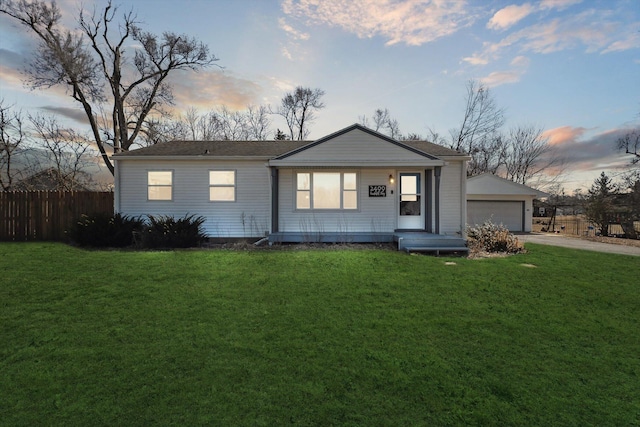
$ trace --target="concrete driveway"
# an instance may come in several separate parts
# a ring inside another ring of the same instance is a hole
[[[570,248],[610,253],[640,256],[640,247],[629,246],[606,243],[597,242],[576,238],[569,237],[559,234],[553,234],[526,233],[516,235],[520,241],[547,245],[559,246]]]

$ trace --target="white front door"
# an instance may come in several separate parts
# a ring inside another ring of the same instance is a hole
[[[398,229],[416,229],[423,230],[425,226],[424,213],[424,198],[422,193],[423,189],[422,180],[422,174],[419,172],[399,172],[398,211]]]

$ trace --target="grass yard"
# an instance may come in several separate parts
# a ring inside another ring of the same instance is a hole
[[[2,244],[0,250],[0,424],[10,426],[55,425],[241,425],[359,425],[634,426],[640,425],[640,258],[528,244],[529,254],[482,260],[418,256],[383,250],[170,251],[166,252],[87,251],[55,243]]]

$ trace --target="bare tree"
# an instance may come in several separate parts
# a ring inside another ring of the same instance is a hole
[[[451,139],[450,148],[473,155],[474,150],[481,144],[487,144],[487,141],[494,139],[505,122],[503,109],[498,107],[490,91],[484,84],[474,80],[470,80],[467,84],[466,104],[462,122],[458,128],[451,131]]]
[[[115,152],[126,151],[135,143],[148,116],[173,100],[167,77],[177,70],[196,70],[211,64],[218,59],[210,54],[207,46],[193,38],[167,31],[160,36],[141,30],[133,12],[125,13],[120,20],[116,20],[117,9],[109,0],[102,11],[87,15],[83,9],[79,16],[79,32],[64,28],[61,23],[61,13],[55,2],[48,3],[42,0],[1,0],[0,12],[10,16],[37,36],[40,42],[39,49],[28,73],[30,85],[34,88],[48,88],[59,85],[66,87],[74,100],[81,104],[91,127],[92,136],[108,169],[113,173],[114,169],[106,149],[110,144]],[[133,43],[137,44],[136,48],[131,47],[129,57],[125,48]]]
[[[310,132],[308,128],[309,124],[315,119],[315,112],[325,107],[325,104],[320,100],[326,93],[318,88],[314,89],[297,86],[292,93],[286,93],[281,100],[281,104],[273,113],[281,116],[284,118],[289,129],[291,140],[303,140],[307,138]]]
[[[189,107],[180,121],[185,124],[187,130],[189,134],[190,138],[186,138],[193,140],[198,140],[200,134],[202,119],[198,111],[195,107]]]
[[[546,171],[553,167],[557,167],[561,166],[562,160],[554,152],[549,142],[548,138],[544,137],[544,129],[530,125],[526,125],[513,128],[509,131],[508,146],[505,155],[504,163],[506,171],[506,178],[521,184],[528,184],[534,177],[538,177]]]
[[[396,119],[390,119],[387,123],[387,127],[389,134],[390,137],[394,139],[402,139],[402,135],[400,130],[399,123]]]
[[[388,126],[389,121],[391,120],[389,111],[386,107],[383,111],[381,108],[375,110],[372,120],[374,125],[373,129],[376,131],[380,131]]]
[[[247,136],[248,132],[245,119],[245,115],[241,112],[237,111],[232,111],[225,106],[224,106],[217,112],[221,126],[221,137],[216,139],[228,140],[233,141],[248,140]]]
[[[638,239],[640,234],[636,231],[634,223],[640,219],[640,168],[634,168],[625,172],[621,177],[619,187],[622,193],[619,197],[621,208],[618,213],[621,226],[627,238]]]
[[[414,133],[410,133],[406,135],[402,135],[400,139],[406,141],[423,141],[424,139],[420,134]]]
[[[35,144],[40,146],[44,152],[44,158],[41,163],[41,169],[49,171],[59,190],[70,191],[89,188],[94,186],[92,176],[89,172],[92,168],[97,168],[96,154],[91,147],[90,140],[72,129],[61,127],[54,116],[35,115],[29,118],[37,139]]]
[[[217,110],[201,113],[194,108],[188,109],[184,115],[172,121],[165,121],[162,126],[166,131],[168,136],[173,136],[173,139],[182,139],[206,141],[221,140],[268,140],[270,122],[267,108],[263,106],[248,105],[245,111],[233,111],[224,106]]]
[[[471,159],[468,164],[467,171],[468,176],[473,176],[485,173],[497,174],[505,162],[507,156],[508,144],[503,135],[498,133],[484,138],[476,143],[471,153]]]
[[[625,154],[629,154],[633,156],[631,160],[631,164],[640,164],[640,128],[631,130],[617,140],[617,148],[620,150],[624,150]]]
[[[246,116],[248,135],[248,139],[253,140],[267,140],[271,123],[268,116],[268,109],[264,106],[247,105]]]
[[[441,145],[444,146],[448,146],[450,145],[445,137],[439,133],[433,128],[428,126],[427,131],[427,140],[435,144]]]
[[[0,100],[0,187],[5,191],[10,191],[15,181],[23,176],[23,168],[16,167],[16,156],[23,154],[27,139],[26,131],[23,128],[23,118],[20,112],[13,111],[11,107],[4,105],[4,100]]]
[[[360,116],[359,120],[362,125],[370,128],[377,132],[384,133],[395,139],[401,139],[403,138],[401,133],[398,120],[392,118],[388,109],[377,108],[371,118],[372,126],[366,115]]]

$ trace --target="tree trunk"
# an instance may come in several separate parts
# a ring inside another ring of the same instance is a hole
[[[638,233],[635,229],[634,226],[634,220],[625,219],[621,220],[620,224],[625,234],[625,237],[629,239],[638,239]]]

